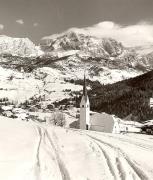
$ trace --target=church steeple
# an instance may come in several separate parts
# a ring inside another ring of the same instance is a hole
[[[89,99],[87,93],[86,80],[86,76],[84,72],[84,77],[83,90],[83,94],[80,105],[80,129],[89,129],[90,127],[90,106]]]

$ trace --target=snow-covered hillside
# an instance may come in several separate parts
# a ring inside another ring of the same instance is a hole
[[[0,54],[9,54],[17,56],[25,57],[26,55],[26,57],[33,56],[38,56],[42,54],[43,54],[43,53],[38,46],[35,46],[33,42],[27,38],[16,38],[5,36],[0,36]]]
[[[12,100],[15,104],[18,103],[24,102],[32,97],[36,98],[40,96],[45,96],[45,100],[49,101],[51,103],[57,101],[59,101],[65,98],[69,98],[72,96],[70,95],[72,91],[80,91],[82,90],[82,86],[67,82],[64,81],[65,77],[67,79],[69,78],[69,74],[65,75],[60,72],[59,70],[45,67],[44,68],[40,68],[35,71],[32,73],[19,72],[15,70],[7,69],[0,67],[0,99],[4,98],[8,98],[11,103]]]
[[[102,133],[69,129],[64,129],[57,127],[37,124],[33,122],[22,122],[17,120],[0,117],[0,172],[0,179],[7,180],[46,180],[50,179],[57,180],[107,180],[151,180],[153,176],[152,167],[153,158],[152,154],[153,148],[153,140],[151,136],[134,134],[115,135],[111,134]]]

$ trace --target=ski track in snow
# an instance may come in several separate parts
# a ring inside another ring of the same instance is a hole
[[[140,147],[146,150],[147,150],[151,151],[149,150],[153,151],[153,146],[152,145],[148,145],[145,143],[146,144],[142,144],[142,139],[136,138],[134,139],[141,140],[141,142],[140,143],[132,140],[132,139],[129,138],[127,139],[126,135],[124,139],[116,136],[117,137],[110,136],[109,134],[109,137],[113,138],[113,139],[128,143],[131,145],[134,145],[139,147],[140,149]],[[147,141],[146,139],[145,142]]]
[[[96,147],[97,145],[105,159],[107,165],[109,169],[110,173],[112,176],[114,180],[126,180],[125,171],[119,157],[120,156],[116,154],[118,154],[118,152],[115,148],[115,152],[113,147],[113,149],[111,147],[111,151],[113,150],[113,153],[114,151],[116,155],[115,160],[113,163],[111,155],[107,152],[108,148],[107,150],[103,150],[106,149],[102,146],[105,144],[101,144],[103,143],[99,141],[95,138],[91,136],[87,135],[90,141],[92,140],[93,143],[95,143]]]
[[[59,151],[57,145],[54,144],[53,141],[50,136],[47,130],[45,130],[45,133],[50,143],[53,148],[56,155],[56,157],[59,167],[62,177],[63,180],[70,180],[70,178],[68,170],[66,168],[64,163],[60,157],[59,152],[58,154]]]
[[[126,153],[122,151],[119,147],[114,146],[111,144],[102,140],[87,134],[85,135],[92,139],[98,144],[101,144],[106,146],[110,148],[119,154],[120,154],[121,157],[125,160],[126,160],[126,163],[129,164],[129,168],[130,166],[140,180],[149,180],[148,176],[144,173],[142,169],[141,169],[130,159]],[[125,172],[121,169],[123,169],[123,166],[119,159],[119,157],[117,157],[117,166],[120,174],[121,180],[124,179],[122,180],[126,179],[125,174],[122,172]],[[110,169],[112,169],[111,167],[112,165],[108,159],[109,159],[107,155],[108,166],[109,164]],[[133,179],[135,179],[134,177]],[[104,153],[104,150],[103,151]],[[115,180],[115,177],[114,178]]]
[[[131,145],[137,148],[149,151],[153,151],[153,146],[145,144],[143,143],[142,145],[142,141],[146,141],[143,139],[138,137],[137,139],[141,141],[141,142],[137,142],[130,138],[130,136],[119,137],[115,135],[114,136],[110,134],[101,133],[88,131],[78,130],[72,129],[72,131],[74,131],[80,134],[81,135],[86,136],[91,142],[91,140],[98,146],[105,158],[111,174],[113,175],[114,179],[114,180],[118,179],[123,180],[138,180],[136,179],[143,180],[147,180],[151,179],[146,173],[141,166],[137,164],[134,160],[130,159],[130,158],[121,148],[117,146],[113,143],[109,143],[109,142],[111,139],[119,143],[116,143],[117,145],[121,143],[123,144],[123,143],[128,145],[127,147]],[[115,164],[114,161],[111,159],[113,159],[109,153],[107,152],[108,150],[114,152],[115,156],[116,156],[115,160]],[[96,134],[101,136],[101,138],[97,138],[96,135]],[[94,137],[93,135],[94,133]]]
[[[110,172],[113,178],[116,179],[116,174],[113,166],[109,157],[109,156],[102,148],[99,144],[100,143],[97,143],[94,139],[94,142],[99,148],[103,155],[105,159]]]
[[[21,127],[20,131],[25,133],[31,132],[33,141],[29,141],[29,136],[26,140],[27,146],[23,146],[27,148],[30,155],[30,159],[25,165],[21,174],[14,174],[13,170],[12,173],[16,178],[11,176],[11,180],[17,179],[24,180],[87,180],[152,180],[153,171],[152,170],[152,157],[151,157],[153,150],[153,143],[152,136],[126,134],[124,135],[110,134],[91,131],[54,127],[47,125],[43,125],[32,121],[32,125],[29,132],[29,127],[25,128],[24,123]],[[2,171],[4,167],[0,165],[0,171]],[[7,179],[0,176],[0,179],[6,180]],[[21,160],[17,160],[22,164],[22,156]],[[18,128],[18,121],[15,126]],[[10,158],[14,157],[13,155],[10,154]],[[32,143],[32,148],[28,142]],[[8,153],[13,152],[8,149]],[[6,166],[6,172],[9,166]],[[10,141],[11,143],[12,138],[11,136]],[[17,163],[17,169],[19,168]],[[13,130],[14,133],[17,133]],[[22,127],[24,131],[22,131]]]
[[[34,171],[35,179],[37,180],[41,180],[40,175],[40,147],[42,139],[42,137],[41,130],[39,126],[36,127],[36,128],[38,136],[38,143],[36,151],[36,159]]]
[[[134,141],[130,138],[128,138],[125,134],[124,138],[123,138],[116,136],[102,134],[103,136],[111,138],[115,140],[118,140],[123,143],[127,143],[131,145],[138,146],[138,147],[143,149],[147,150],[151,151],[149,150],[153,151],[153,146],[151,145],[145,144],[147,143],[143,144],[142,145],[142,141],[143,139],[136,138],[134,139],[141,140],[141,142],[139,142]],[[145,142],[147,141],[146,139]]]
[[[34,172],[36,180],[41,180],[44,172],[41,172],[42,166],[41,168],[41,163],[44,164],[45,164],[45,161],[41,160],[41,149],[42,149],[50,156],[52,155],[51,150],[55,151],[54,152],[54,158],[58,166],[59,172],[60,170],[61,178],[63,180],[68,180],[72,179],[70,178],[68,170],[67,170],[63,161],[60,157],[59,153],[58,152],[58,148],[53,141],[51,137],[46,128],[42,127],[41,127],[37,125],[36,130],[37,128],[37,133],[39,138],[36,152],[36,160]],[[49,161],[48,159],[45,160]],[[48,147],[48,148],[46,147],[47,145]],[[60,177],[59,178],[60,180]]]
[[[148,137],[148,139],[145,138],[145,139],[141,137],[141,138],[136,136],[136,134],[133,135],[135,135],[134,139],[140,140],[142,144],[142,140],[144,143],[149,142],[147,143],[152,144],[153,142],[153,137],[152,139],[150,135],[146,135],[146,134],[144,135]],[[132,136],[129,134],[125,135],[130,139]],[[153,146],[152,147],[153,149]]]

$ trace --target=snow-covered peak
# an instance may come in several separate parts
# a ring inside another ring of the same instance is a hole
[[[89,54],[89,56],[96,57],[108,57],[117,56],[121,54],[123,50],[124,49],[122,44],[111,38],[99,38],[89,34],[84,31],[85,30],[73,28],[65,32],[58,35],[54,35],[47,37],[42,38],[41,47],[45,52],[58,51],[62,51],[77,50],[81,51],[78,54],[82,56],[82,54]]]
[[[43,37],[42,40],[45,40],[52,39],[50,40],[55,39],[62,36],[66,34],[76,33],[77,34],[87,34],[85,30],[84,29],[76,28],[72,28],[68,29],[68,30],[58,34],[55,34]]]
[[[42,51],[36,46],[35,45],[30,39],[26,38],[18,38],[10,37],[3,35],[1,36],[0,37],[0,54],[10,54],[14,56],[20,56],[25,57],[34,56],[38,56],[42,54]]]

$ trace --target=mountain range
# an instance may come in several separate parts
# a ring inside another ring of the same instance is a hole
[[[81,32],[71,31],[69,30],[63,34],[56,36],[50,37],[46,37],[42,39],[39,46],[35,46],[29,39],[25,38],[13,38],[1,36],[0,40],[1,44],[0,55],[1,55],[0,59],[1,64],[5,67],[12,68],[18,68],[22,66],[26,70],[31,70],[36,69],[42,67],[46,67],[55,68],[59,70],[63,73],[67,73],[80,79],[83,77],[83,72],[85,68],[89,77],[88,78],[92,80],[99,80],[103,84],[111,83],[115,82],[132,77],[136,76],[145,72],[152,68],[152,61],[151,63],[152,52],[144,55],[139,55],[136,50],[124,47],[121,43],[113,39],[109,38],[99,38],[79,33]]]

